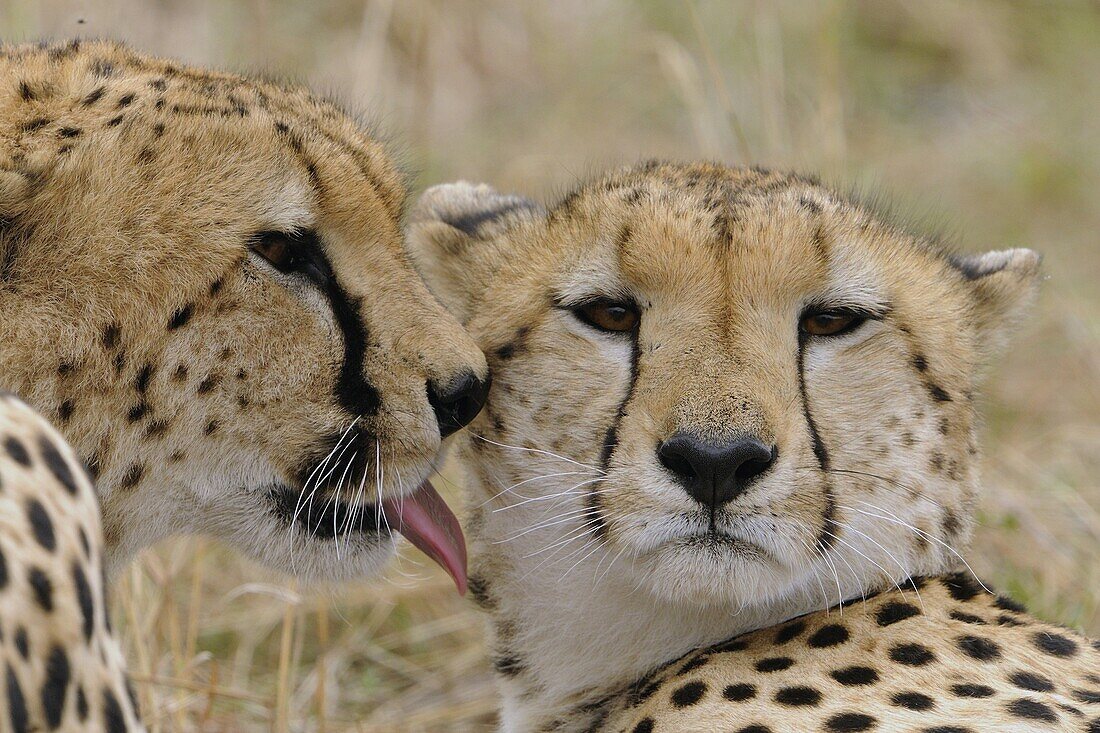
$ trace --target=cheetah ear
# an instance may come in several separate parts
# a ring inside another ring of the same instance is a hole
[[[1028,248],[987,252],[980,255],[952,257],[951,264],[963,275],[971,292],[975,325],[982,350],[987,357],[1000,353],[1036,299],[1040,277],[1041,256]]]
[[[407,229],[407,244],[414,264],[431,289],[460,320],[465,321],[471,296],[482,289],[499,265],[507,243],[502,235],[522,222],[540,219],[545,213],[544,209],[532,200],[517,195],[501,194],[488,185],[461,182],[437,185],[424,192],[410,212]]]

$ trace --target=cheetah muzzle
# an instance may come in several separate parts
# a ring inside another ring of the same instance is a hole
[[[960,257],[910,234],[810,178],[758,169],[654,162],[598,177],[546,210],[532,201],[463,183],[430,188],[410,216],[409,242],[432,289],[463,321],[488,355],[496,386],[459,453],[471,476],[471,595],[487,612],[507,731],[737,731],[741,733],[1026,730],[1100,731],[1100,650],[1078,634],[1040,622],[974,580],[964,559],[978,491],[975,395],[980,367],[997,353],[1035,295],[1039,257],[1026,249]]]

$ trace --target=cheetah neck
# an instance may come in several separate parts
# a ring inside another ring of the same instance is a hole
[[[524,521],[510,518],[508,512],[475,511],[470,532],[475,600],[488,612],[495,667],[503,694],[502,731],[589,730],[600,714],[598,702],[619,693],[650,670],[697,647],[711,644],[821,608],[821,594],[802,591],[770,604],[741,608],[694,606],[663,601],[636,587],[625,571],[627,561],[612,559],[613,552],[595,551],[578,562],[588,548],[571,557],[563,551],[561,562],[547,561],[545,549],[565,533],[561,525],[521,535]],[[474,496],[492,496],[490,492],[476,492]]]

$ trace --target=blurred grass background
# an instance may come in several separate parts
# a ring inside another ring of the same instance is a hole
[[[647,156],[702,157],[819,171],[828,179],[888,193],[902,211],[916,212],[969,250],[1027,246],[1043,252],[1048,276],[1037,313],[993,372],[985,395],[986,491],[971,561],[983,576],[1016,595],[1040,615],[1100,637],[1100,98],[1100,3],[1081,1],[924,0],[829,1],[579,0],[522,3],[504,0],[0,0],[0,39],[11,41],[79,35],[122,38],[149,52],[240,70],[259,70],[305,83],[377,118],[406,150],[419,186],[464,177],[551,198],[591,171]],[[186,540],[155,549],[136,563],[114,596],[143,705],[153,731],[491,731],[494,695],[477,616],[442,575],[411,551],[386,581],[332,589],[304,589],[205,541]]]

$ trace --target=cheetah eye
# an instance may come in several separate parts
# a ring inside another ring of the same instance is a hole
[[[640,314],[636,305],[629,303],[613,301],[606,299],[598,299],[572,308],[572,313],[581,321],[600,331],[621,333],[635,331],[640,321]]]
[[[331,275],[329,269],[320,252],[316,236],[312,231],[296,232],[262,231],[251,236],[249,244],[250,248],[282,273],[301,272],[322,283]]]
[[[845,310],[824,310],[805,314],[802,318],[800,324],[801,331],[805,334],[813,336],[831,337],[845,334],[853,331],[860,327],[869,318],[866,314]]]

